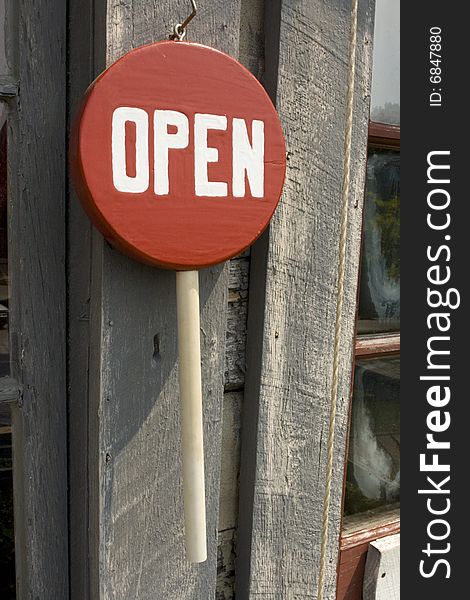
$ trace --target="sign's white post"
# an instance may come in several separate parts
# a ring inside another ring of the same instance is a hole
[[[182,452],[183,489],[185,526],[185,540],[187,559],[193,563],[204,562],[207,558],[204,465],[201,373],[200,328],[199,303],[199,271],[176,271],[176,278],[179,367],[180,396],[181,404]]]

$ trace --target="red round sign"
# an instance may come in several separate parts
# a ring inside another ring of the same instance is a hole
[[[182,270],[201,268],[222,262],[236,255],[252,244],[266,227],[279,201],[285,176],[285,146],[278,116],[267,94],[255,78],[234,59],[209,47],[191,43],[167,41],[141,47],[125,55],[98,77],[88,90],[72,130],[71,161],[79,196],[88,214],[103,235],[116,247],[135,258],[161,267]]]

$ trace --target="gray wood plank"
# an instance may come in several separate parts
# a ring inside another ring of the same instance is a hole
[[[241,418],[243,402],[243,391],[246,367],[245,363],[249,276],[250,272],[250,248],[229,262],[228,304],[226,338],[226,361],[222,450],[218,544],[216,600],[233,600],[236,592],[236,565],[240,464]],[[264,68],[264,0],[241,0],[239,59],[258,79],[262,76]]]
[[[79,204],[71,180],[68,184],[68,238],[67,257],[68,287],[68,381],[69,455],[70,567],[70,587],[72,600],[85,600],[90,597],[90,565],[99,536],[96,532],[96,523],[92,518],[88,496],[91,478],[96,478],[96,462],[95,449],[90,447],[89,425],[93,423],[95,417],[89,404],[90,342],[92,324],[90,318],[92,235],[92,226]],[[69,129],[82,95],[90,83],[105,67],[106,53],[106,20],[105,3],[92,0],[70,0],[68,12],[69,29],[68,42],[68,64],[67,113]]]
[[[75,597],[161,599],[215,597],[219,480],[228,278],[228,269],[222,266],[200,272],[206,482],[209,561],[192,567],[185,561],[180,466],[179,403],[177,372],[174,274],[135,263],[112,249],[93,230],[88,262],[89,282],[81,294],[82,310],[88,284],[90,291],[89,316],[85,306],[83,313],[90,322],[84,326],[89,336],[89,358],[78,356],[75,378],[88,369],[88,406],[81,400],[80,428],[87,430],[87,464],[80,465],[82,483],[87,486],[89,500],[88,515],[83,509],[82,516],[88,526],[89,583],[83,580],[77,584],[89,595]],[[125,0],[108,2],[106,16],[106,61],[110,63],[132,48],[144,43],[166,38],[175,22],[186,15],[189,2],[155,3]],[[226,3],[219,1],[203,8],[188,30],[188,39],[211,45],[237,56],[240,9],[239,2]],[[76,319],[80,313],[79,300],[72,306]]]
[[[226,342],[225,391],[243,389],[246,369],[245,359],[248,301],[248,293],[250,261],[248,256],[234,259],[229,262],[228,299]]]
[[[296,599],[316,598],[326,469],[326,443],[330,410],[340,212],[351,3],[347,0],[320,2],[285,0],[266,5],[266,84],[276,101],[287,141],[288,171],[284,194],[269,231],[252,249],[247,357],[243,429],[237,575],[237,598]],[[328,548],[328,564],[325,597],[334,599],[348,412],[367,134],[373,11],[372,3],[366,0],[360,2],[350,201],[350,213],[345,288],[346,299],[342,325],[340,375]]]
[[[66,73],[66,5],[60,0],[21,0],[18,6],[19,21],[18,28],[19,76],[21,83],[21,100],[10,102],[9,137],[9,244],[9,258],[11,274],[10,325],[12,376],[23,385],[22,400],[12,405],[17,593],[18,598],[68,598],[68,560],[66,362],[65,200],[66,150],[65,97]]]
[[[363,594],[364,600],[399,600],[400,596],[400,534],[385,537],[370,543],[368,551],[364,575]]]
[[[219,500],[218,547],[216,600],[231,600],[235,593],[235,573],[236,539],[238,520],[239,475],[240,463],[241,417],[243,402],[243,392],[225,392],[223,402],[223,427],[221,461],[220,490]]]
[[[250,247],[239,256],[231,260],[229,264],[229,283],[227,325],[225,389],[228,391],[242,389],[244,385],[245,373],[246,334],[248,303],[248,291],[250,264]],[[262,77],[264,69],[264,0],[241,0],[240,22],[239,61],[259,79]]]
[[[7,75],[0,75],[0,98],[10,98],[15,96],[18,94],[19,86],[19,82],[14,77]]]
[[[265,0],[241,0],[240,34],[239,57],[240,62],[259,79],[262,77],[264,70],[264,20]]]
[[[8,376],[0,377],[0,404],[4,404],[21,401],[22,393],[22,386],[14,379]]]
[[[238,499],[240,456],[240,442],[241,418],[243,403],[243,391],[225,393],[223,399],[223,430],[221,459],[220,498],[220,505],[218,525],[219,532],[236,528],[238,517]]]

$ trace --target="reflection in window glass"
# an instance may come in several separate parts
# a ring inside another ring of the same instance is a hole
[[[400,219],[400,204],[399,153],[391,150],[371,149],[369,153],[367,169],[366,194],[364,212],[364,234],[361,272],[358,333],[373,333],[398,331],[400,324],[400,250],[399,245]]]
[[[345,515],[351,515],[391,505],[399,501],[400,491],[400,430],[399,425],[400,415],[399,392],[400,360],[398,356],[356,360],[356,366],[347,473],[345,503]]]
[[[371,98],[371,120],[376,122],[396,125],[400,125],[400,0],[376,0],[374,41],[372,87]]]

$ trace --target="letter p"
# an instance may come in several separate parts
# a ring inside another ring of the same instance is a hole
[[[180,112],[168,110],[155,110],[154,115],[154,190],[156,195],[169,195],[169,149],[182,149],[187,147],[189,142],[189,122],[187,116]],[[177,130],[173,133],[168,133],[168,126],[175,126]]]

